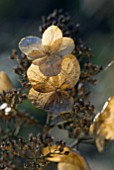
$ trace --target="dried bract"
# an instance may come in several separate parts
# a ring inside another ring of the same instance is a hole
[[[4,90],[8,90],[13,88],[12,82],[11,81],[6,73],[2,71],[0,71],[0,92],[2,92]]]
[[[82,156],[78,153],[73,151],[69,148],[67,147],[62,147],[59,145],[51,145],[53,146],[49,146],[43,149],[43,155],[45,155],[47,159],[48,160],[54,162],[58,162],[58,170],[67,170],[65,169],[70,170],[89,170],[89,168],[86,162]]]
[[[107,102],[104,105],[102,111],[95,116],[94,121],[90,128],[90,133],[93,137],[94,138],[95,138],[96,145],[100,153],[101,152],[102,152],[107,142],[107,141],[112,140],[114,140],[114,96],[110,98],[109,98]]]

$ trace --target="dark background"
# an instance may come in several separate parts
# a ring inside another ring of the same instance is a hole
[[[93,57],[93,62],[96,64],[101,65],[105,67],[109,63],[114,60],[114,0],[0,0],[0,70],[6,71],[12,80],[14,85],[17,86],[17,78],[13,72],[12,73],[12,68],[15,62],[10,61],[8,58],[11,52],[12,48],[16,48],[18,51],[18,43],[22,37],[29,35],[39,35],[38,31],[38,27],[41,23],[41,17],[50,13],[55,9],[59,9],[61,8],[68,12],[72,17],[72,21],[76,23],[80,23],[81,27],[81,35],[83,40],[92,48],[94,56]],[[93,102],[96,107],[96,113],[101,110],[103,104],[110,96],[114,95],[114,65],[108,68],[108,69],[97,76],[98,80],[96,86],[91,86],[93,93],[91,97],[91,101]],[[88,160],[92,169],[93,170],[113,170],[114,164],[114,143],[110,141],[110,143],[102,155],[96,151],[93,154],[93,148],[88,154]]]

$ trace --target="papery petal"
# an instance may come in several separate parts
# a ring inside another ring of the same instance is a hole
[[[53,94],[55,92],[42,93],[38,92],[32,88],[31,88],[29,92],[29,93],[28,97],[31,102],[35,107],[45,110],[45,107],[48,102],[50,98]]]
[[[58,170],[90,170],[90,168],[89,168],[87,163],[83,157],[77,152],[72,151],[70,148],[66,147],[64,147],[61,151],[61,146],[57,145],[53,145],[51,146],[45,147],[43,150],[43,155],[46,156],[46,159],[52,162],[57,162],[58,164]]]
[[[26,55],[32,59],[38,58],[43,56],[44,54],[43,49],[41,43],[41,39],[38,37],[33,36],[30,36],[22,38],[20,42],[19,43],[19,47],[22,52]]]
[[[2,71],[0,71],[0,93],[4,91],[2,90],[8,90],[13,88],[13,85],[11,81],[6,73]]]
[[[64,37],[63,37],[61,45],[58,50],[58,55],[63,56],[67,55],[71,53],[72,53],[73,50],[75,46],[74,42],[72,38]]]
[[[72,97],[67,93],[65,93],[61,91],[60,94],[59,94],[55,92],[50,98],[46,104],[44,109],[54,114],[63,113],[68,113],[72,111],[74,101]]]
[[[102,111],[95,116],[93,124],[90,127],[90,134],[92,135],[95,140],[97,148],[99,152],[102,152],[107,143],[107,141],[112,140],[114,140],[114,96],[110,98],[109,99],[104,105]]]
[[[44,62],[44,59],[46,59],[47,56],[44,56],[46,57],[42,59],[40,59],[34,60],[34,64],[30,64],[32,65],[28,68],[27,73],[28,78],[33,88],[38,91],[41,92],[47,93],[48,92],[55,91],[55,86],[52,80],[53,79],[52,77],[48,77],[43,74],[40,70],[38,64],[39,66],[39,63],[43,60]]]
[[[58,56],[50,56],[49,58],[49,55],[46,59],[42,60],[39,64],[39,68],[42,73],[46,76],[55,76],[59,74],[61,70],[61,58]],[[35,62],[34,63],[35,65]]]
[[[53,26],[48,27],[43,34],[42,39],[42,45],[45,46],[50,46],[57,40],[61,39],[62,42],[62,32],[57,26],[51,25]]]
[[[74,55],[70,54],[66,56],[62,59],[62,66],[60,74],[58,74],[59,84],[60,87],[62,84],[68,84],[72,87],[78,82],[80,75],[80,67],[79,63],[77,59]]]
[[[51,46],[50,51],[51,54],[57,54],[60,47],[62,43],[62,38],[60,39],[58,39],[55,41],[54,42]]]
[[[29,93],[28,97],[32,104],[36,107],[40,108],[44,110],[55,114],[60,113],[67,113],[72,111],[73,103],[73,98],[68,95],[67,95],[63,93],[60,94],[60,96],[54,92],[42,93],[38,92],[32,88]]]
[[[43,49],[38,49],[40,50],[33,50],[29,53],[27,57],[32,60],[34,60],[38,58],[41,58],[45,56],[45,53],[41,50]]]
[[[76,157],[76,154],[74,158],[74,155],[71,155],[69,159],[72,159],[72,162],[71,162],[68,160],[67,159],[62,162],[59,162],[58,165],[58,170],[90,170],[86,162],[82,156],[78,155]]]

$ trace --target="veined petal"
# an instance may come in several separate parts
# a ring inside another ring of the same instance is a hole
[[[42,93],[38,92],[32,88],[29,93],[28,97],[32,104],[36,107],[40,108],[44,110],[55,114],[62,113],[67,113],[72,111],[73,103],[73,99],[72,97],[61,92],[60,95],[55,92],[56,91],[46,93]]]
[[[57,54],[58,51],[60,47],[62,42],[62,38],[60,39],[58,39],[55,41],[54,42],[51,46],[50,51],[51,54]]]
[[[45,55],[45,54],[42,49],[37,49],[39,50],[32,50],[28,55],[28,59],[33,60],[44,57]]]
[[[80,75],[80,67],[79,63],[77,59],[74,55],[70,54],[66,56],[62,59],[62,63],[61,70],[60,74],[58,74],[59,86],[63,85],[64,84],[68,84],[72,87],[74,87],[74,85],[78,82]]]
[[[40,70],[39,68],[39,64],[40,62],[44,62],[44,59],[45,61],[47,56],[44,57],[46,58],[38,59],[34,60],[30,67],[28,68],[27,73],[28,78],[31,84],[34,89],[40,92],[46,93],[48,92],[55,91],[55,86],[52,80],[52,77],[48,77],[43,74]]]
[[[48,27],[43,34],[42,39],[42,45],[45,46],[51,46],[56,40],[61,39],[62,42],[62,32],[57,26],[51,25],[53,26]]]
[[[72,38],[63,37],[61,45],[58,51],[58,53],[60,56],[64,56],[69,54],[72,53],[73,50],[75,46],[74,42]]]
[[[61,70],[61,58],[58,56],[49,56],[43,60],[39,63],[39,68],[42,73],[46,76],[55,76],[59,74]]]
[[[51,96],[46,104],[44,109],[54,114],[64,113],[68,113],[72,111],[74,101],[73,98],[66,92],[65,94],[62,90],[60,93],[57,93],[55,90],[55,94],[54,92],[52,96]]]
[[[55,92],[42,93],[38,92],[32,88],[31,88],[29,92],[29,93],[28,97],[31,102],[35,107],[45,110],[45,107],[49,100],[53,94]]]
[[[40,57],[43,55],[44,55],[44,54],[41,43],[41,39],[38,37],[33,36],[30,36],[22,38],[20,42],[19,43],[19,47],[22,52],[26,55],[30,57],[32,59]]]

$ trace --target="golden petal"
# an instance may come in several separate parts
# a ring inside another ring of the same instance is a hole
[[[36,59],[38,60],[34,60],[34,64],[30,64],[32,65],[28,68],[27,73],[28,78],[33,88],[38,91],[41,92],[47,93],[48,92],[55,91],[55,84],[54,86],[52,79],[54,78],[46,76],[40,71],[38,64],[39,66],[39,64],[42,60],[42,59]],[[46,60],[46,55],[44,59],[43,57],[43,61],[45,58]]]
[[[38,92],[32,88],[29,93],[28,97],[31,102],[35,107],[40,108],[44,110],[55,114],[62,113],[67,113],[72,111],[73,103],[73,99],[68,93],[66,96],[66,93],[62,93],[58,94],[55,92],[42,93]]]
[[[47,160],[51,161],[52,162],[58,162],[58,170],[89,170],[89,168],[86,162],[82,156],[78,153],[73,151],[69,148],[68,147],[64,147],[62,151],[60,151],[61,146],[57,145],[54,145],[50,146],[49,148],[49,146],[43,149],[43,155],[46,156]]]
[[[48,27],[43,34],[42,39],[42,45],[45,46],[50,46],[57,40],[61,39],[62,42],[62,32],[57,26],[51,25],[53,26]]]
[[[101,152],[102,152],[108,140],[114,140],[114,96],[110,98],[109,99],[105,104],[103,107],[102,111],[96,115],[96,116],[93,123],[90,127],[90,133],[95,139],[96,145],[100,153]]]
[[[13,88],[12,82],[11,81],[6,73],[2,71],[0,71],[0,92],[2,92],[4,90],[8,90]]]
[[[51,54],[57,54],[61,57],[62,56],[58,54],[58,51],[62,43],[62,39],[64,38],[59,38],[61,39],[57,39],[56,42],[55,40],[51,46],[50,51]]]
[[[53,94],[53,92],[43,93],[38,92],[32,88],[31,88],[29,92],[29,93],[28,97],[31,102],[35,107],[45,110],[45,106],[49,100],[50,98]]]
[[[61,46],[59,46],[58,53],[56,53],[60,56],[64,56],[69,54],[72,53],[72,52],[75,47],[75,46],[74,42],[72,38],[64,37],[62,40]]]
[[[29,58],[27,59],[33,60],[44,57],[45,56],[44,52],[40,49],[41,50],[33,50],[29,53],[27,57]]]
[[[60,87],[62,84],[68,84],[72,87],[74,87],[74,85],[78,82],[80,75],[80,67],[79,63],[77,59],[74,55],[70,54],[66,56],[62,59],[62,68],[60,74],[58,75],[59,83]]]
[[[19,43],[19,47],[22,52],[30,58],[33,59],[41,57],[44,55],[43,48],[41,44],[41,39],[39,37],[33,36],[30,36],[22,38],[20,42]]]

